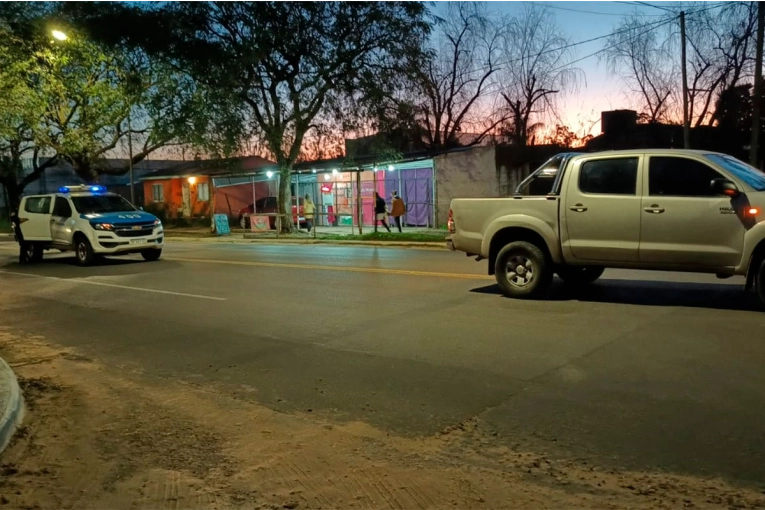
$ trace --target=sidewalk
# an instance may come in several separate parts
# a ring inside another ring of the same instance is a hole
[[[20,424],[23,416],[23,399],[21,393],[15,374],[4,360],[0,357],[0,453],[5,449],[18,425]]]
[[[210,233],[208,228],[165,228],[165,239],[169,242],[254,243],[281,244],[325,244],[381,246],[416,247],[438,248],[443,250],[446,246],[445,241],[448,234],[445,230],[437,229],[415,228],[407,229],[402,233],[394,231],[389,233],[380,227],[376,234],[371,226],[363,229],[363,235],[358,235],[358,230],[351,231],[350,227],[321,227],[315,235],[302,230],[289,234],[277,234],[273,231],[261,232],[251,232],[240,229],[233,229],[230,235],[218,236]]]

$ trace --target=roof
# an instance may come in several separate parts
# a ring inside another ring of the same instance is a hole
[[[641,149],[636,149],[604,150],[599,151],[589,152],[567,153],[573,156],[582,156],[591,157],[594,155],[629,155],[642,154],[651,155],[660,154],[665,155],[669,153],[676,155],[696,155],[698,156],[712,154],[722,154],[715,151],[707,150],[677,149],[664,149],[660,148],[656,149]]]
[[[242,157],[207,160],[197,160],[185,162],[143,176],[141,180],[150,180],[180,178],[195,176],[228,176],[251,175],[267,170],[275,170],[278,164],[259,156]]]

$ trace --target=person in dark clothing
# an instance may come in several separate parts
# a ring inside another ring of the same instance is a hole
[[[394,220],[399,232],[402,232],[402,218],[407,211],[403,199],[399,196],[397,191],[393,191],[391,195],[391,201],[392,199],[390,215]]]
[[[387,213],[387,209],[385,201],[376,191],[375,194],[375,226],[377,226],[377,222],[381,221],[386,230],[390,233],[391,231],[386,220]]]
[[[24,264],[28,263],[32,261],[30,257],[29,250],[27,244],[24,240],[22,231],[20,225],[21,224],[17,213],[13,212],[11,215],[11,224],[12,224],[16,239],[19,245],[19,264]]]

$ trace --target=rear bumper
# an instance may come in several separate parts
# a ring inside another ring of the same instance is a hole
[[[455,247],[452,239],[450,235],[449,237],[446,238],[446,246],[449,250],[454,252],[457,251]]]

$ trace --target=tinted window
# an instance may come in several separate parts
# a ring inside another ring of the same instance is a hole
[[[137,210],[126,200],[118,195],[95,195],[91,196],[86,196],[72,197],[72,201],[76,210],[81,213],[87,214],[92,213],[124,212]]]
[[[53,215],[65,218],[68,218],[72,216],[72,211],[71,207],[66,199],[62,197],[56,197],[54,206]]]
[[[732,173],[737,177],[758,191],[765,191],[765,173],[731,156],[715,154],[705,156],[709,159],[723,167],[726,170]]]
[[[582,164],[579,179],[580,190],[585,193],[598,194],[636,195],[638,157],[633,158],[617,158],[588,161]]]
[[[711,180],[725,177],[703,163],[690,159],[674,157],[651,157],[649,167],[649,195],[656,196],[694,196],[698,197],[715,196],[711,189]]]
[[[25,204],[25,211],[27,212],[39,214],[48,214],[50,211],[51,197],[47,196],[48,197],[32,197],[28,198]]]

